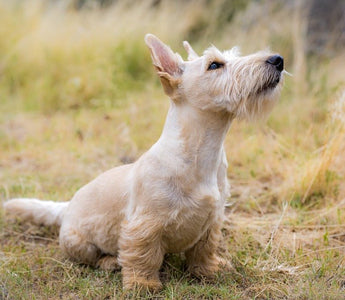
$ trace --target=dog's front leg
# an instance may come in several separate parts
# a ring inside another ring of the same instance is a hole
[[[190,249],[185,252],[186,257],[188,266],[188,270],[194,275],[198,277],[202,277],[213,278],[220,267],[227,264],[224,259],[220,258],[216,253],[222,235],[221,232],[221,222],[217,223],[213,223],[210,227],[198,242]]]
[[[164,253],[162,245],[161,232],[161,227],[158,226],[159,222],[154,222],[156,218],[141,218],[137,217],[129,223],[124,224],[123,226],[119,243],[119,261],[122,267],[123,283],[123,287],[126,289],[144,289],[152,291],[156,291],[162,288],[162,285],[159,279],[159,270],[163,261]]]

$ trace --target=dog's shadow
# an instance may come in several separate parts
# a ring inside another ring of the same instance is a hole
[[[172,279],[179,280],[187,279],[191,279],[193,277],[187,271],[187,265],[185,257],[183,253],[178,253],[180,254],[167,254],[164,256],[164,260],[160,270],[160,278],[164,284],[165,283],[171,281]]]

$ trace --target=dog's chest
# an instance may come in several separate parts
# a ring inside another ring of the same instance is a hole
[[[219,214],[216,203],[214,203],[215,199],[209,199],[200,205],[190,206],[184,206],[172,211],[166,223],[163,234],[163,243],[165,248],[168,253],[182,252],[190,248],[197,243],[210,226],[214,223],[217,215]]]

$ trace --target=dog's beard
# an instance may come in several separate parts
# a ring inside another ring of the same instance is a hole
[[[268,79],[262,86],[258,87],[257,91],[256,91],[252,94],[259,96],[262,94],[268,93],[275,89],[279,83],[281,79],[280,80],[281,74],[277,72],[276,73]]]
[[[279,98],[282,85],[283,77],[283,73],[270,66],[266,66],[263,70],[261,69],[259,73],[262,76],[258,76],[255,81],[254,79],[255,84],[249,92],[247,96],[242,100],[239,106],[238,114],[239,118],[244,119],[250,120],[265,119],[273,108],[278,98]]]
[[[282,78],[282,72],[281,72],[277,70],[269,70],[265,72],[264,76],[262,76],[262,84],[257,86],[256,90],[254,90],[252,94],[255,95],[259,96],[266,93],[270,92],[277,87],[277,86],[280,82]],[[266,68],[269,69],[271,68]]]
[[[263,85],[259,86],[251,93],[239,103],[236,114],[239,119],[245,119],[250,121],[262,119],[266,118],[273,108],[279,97],[282,85],[282,77],[279,73],[279,75],[272,76],[270,80],[265,82]]]

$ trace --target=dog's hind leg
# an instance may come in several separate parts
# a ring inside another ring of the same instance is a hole
[[[101,257],[102,253],[100,249],[95,245],[89,242],[81,233],[76,230],[72,228],[66,228],[62,227],[60,231],[59,242],[60,242],[60,246],[63,252],[68,255],[68,257],[77,262],[82,263],[89,264],[87,265],[97,266],[97,263]]]

